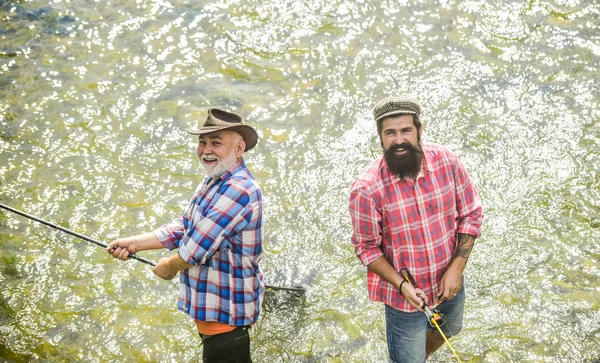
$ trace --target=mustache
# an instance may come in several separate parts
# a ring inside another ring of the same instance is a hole
[[[410,151],[417,152],[418,150],[415,146],[408,142],[404,142],[400,144],[395,144],[390,147],[391,151],[395,151],[399,149],[406,149]]]
[[[203,155],[205,154],[201,155],[200,159],[201,161],[206,160],[208,160],[209,159],[209,155]],[[221,161],[220,160],[220,158],[212,155],[210,155],[210,161],[211,160]]]

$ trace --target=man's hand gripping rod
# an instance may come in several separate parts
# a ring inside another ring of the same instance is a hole
[[[423,305],[422,307],[429,321],[431,326],[435,327],[443,338],[445,342],[455,356],[459,363],[462,363],[456,352],[453,348],[445,335],[439,325],[437,321],[442,319],[442,315],[434,310],[430,309],[423,298],[419,294],[418,298],[422,301]],[[414,280],[407,268],[402,268],[399,272],[402,278],[408,282],[413,288],[417,288],[416,287]]]

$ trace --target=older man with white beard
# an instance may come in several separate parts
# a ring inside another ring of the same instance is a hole
[[[208,118],[200,129],[185,129],[190,134],[199,135],[197,154],[207,177],[197,188],[182,216],[166,224],[152,232],[113,241],[107,248],[108,254],[125,261],[129,255],[144,250],[167,248],[179,252],[168,258],[161,258],[152,271],[159,277],[169,280],[180,274],[180,286],[178,300],[178,309],[188,314],[195,322],[203,343],[203,362],[251,362],[249,328],[257,321],[264,292],[263,276],[259,263],[262,258],[262,197],[261,190],[244,162],[242,154],[256,146],[258,135],[253,128],[244,124],[240,115],[214,108],[208,111]]]

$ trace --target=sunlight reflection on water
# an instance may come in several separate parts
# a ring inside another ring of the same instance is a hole
[[[210,105],[236,109],[259,131],[260,143],[245,159],[263,189],[265,208],[265,271],[268,284],[306,286],[306,297],[267,295],[264,313],[252,333],[255,361],[386,361],[383,307],[367,301],[365,270],[352,253],[347,198],[351,181],[381,152],[370,110],[376,100],[395,89],[415,93],[422,102],[426,140],[448,145],[460,155],[482,195],[486,216],[484,232],[467,267],[469,287],[465,331],[452,341],[462,359],[480,362],[593,360],[598,358],[599,246],[600,144],[597,72],[600,54],[597,38],[599,6],[580,1],[541,3],[450,1],[435,2],[385,1],[378,2],[206,1],[191,3],[179,1],[49,2],[35,1],[0,7],[0,159],[0,194],[3,202],[104,241],[153,229],[180,213],[200,178],[194,142],[182,129],[202,122]],[[0,214],[1,350],[12,360],[143,361],[197,361],[201,351],[192,322],[176,310],[176,283],[158,281],[147,267],[133,261],[118,264],[96,247],[11,215]],[[432,361],[453,360],[448,350],[439,350]],[[143,254],[154,261],[166,255],[164,251],[150,251]]]

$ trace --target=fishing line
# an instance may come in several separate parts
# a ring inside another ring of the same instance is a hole
[[[431,326],[436,328],[444,340],[447,345],[458,361],[460,363],[462,363],[456,352],[445,335],[437,321],[438,320],[443,320],[442,326],[445,322],[445,316],[434,308],[440,304],[436,305],[431,310],[420,295],[419,297],[423,304],[423,309],[428,319]],[[402,268],[399,273],[413,288],[417,288],[413,283],[414,280],[406,268]]]
[[[31,215],[24,212],[1,203],[0,202],[0,207],[12,212],[48,226],[84,240],[104,248],[108,248],[108,245],[99,241],[61,226],[44,220]],[[287,291],[302,294],[306,291],[304,288],[298,286],[292,287],[283,287],[279,286],[265,285],[265,288],[275,290]],[[134,254],[129,254],[128,257],[149,265],[155,267],[157,263],[154,262]]]

